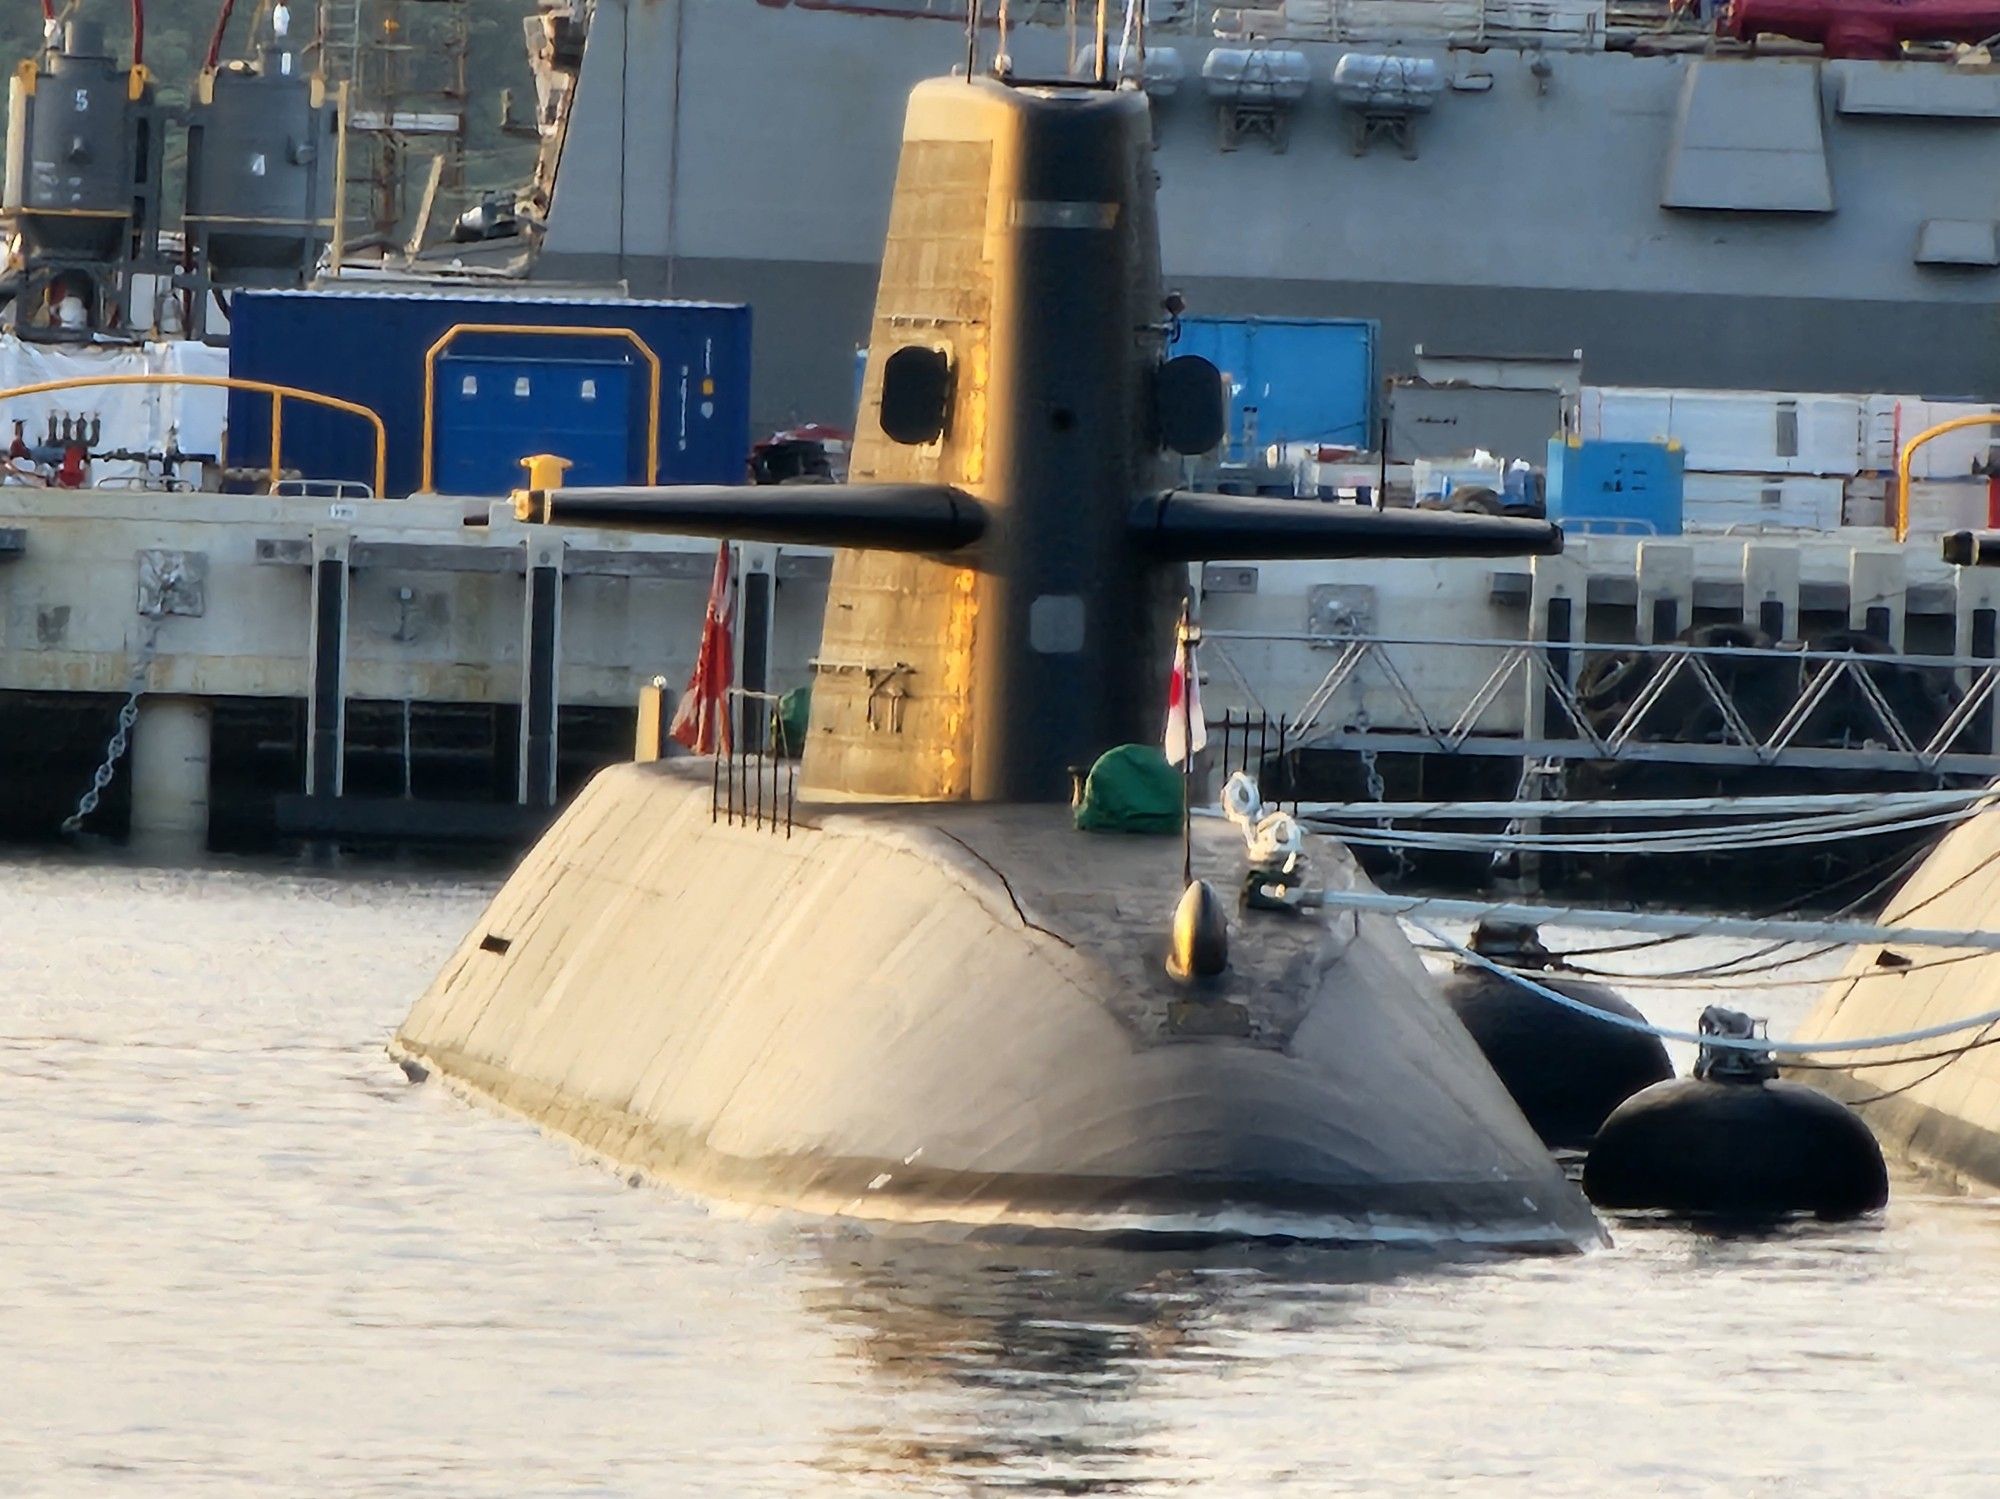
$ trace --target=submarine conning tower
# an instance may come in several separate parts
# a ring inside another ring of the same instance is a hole
[[[785,488],[547,489],[522,494],[518,508],[528,520],[841,547],[830,586],[801,783],[811,795],[879,800],[1064,801],[1071,772],[1113,745],[1156,738],[1174,621],[1190,561],[1290,557],[1513,555],[1559,550],[1560,532],[1543,522],[1169,491],[1169,453],[1207,452],[1222,436],[1222,378],[1205,360],[1166,358],[1173,318],[1159,270],[1151,125],[1144,93],[1106,86],[956,78],[920,83],[910,98],[885,247],[850,485]],[[891,681],[902,697],[893,723],[874,700]]]
[[[1149,377],[1164,361],[1167,328],[1153,212],[1150,124],[1143,94],[1086,88],[1030,89],[941,79],[917,87],[910,104],[888,231],[851,473],[858,479],[912,479],[953,485],[980,498],[987,518],[975,565],[871,551],[842,554],[835,566],[820,657],[837,668],[817,677],[804,783],[866,795],[1032,801],[1067,797],[1068,771],[1115,743],[1155,738],[1178,589],[1130,543],[1129,498],[1167,482]],[[931,445],[898,444],[882,430],[884,367],[912,344],[944,350],[952,373],[947,430]],[[847,661],[906,661],[912,668],[900,747],[871,731],[868,674],[836,669]]]

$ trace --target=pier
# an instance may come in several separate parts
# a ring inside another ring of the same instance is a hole
[[[1209,566],[1204,573],[1205,706],[1222,724],[1224,765],[1297,752],[1341,751],[1414,796],[1424,774],[1463,793],[1528,763],[1549,774],[1647,764],[1694,773],[1843,771],[1915,777],[1922,784],[1999,775],[2000,581],[1989,569],[1945,567],[1931,539],[1898,543],[1887,530],[1855,528],[1831,535],[1694,533],[1669,540],[1574,536],[1562,556],[1499,564],[1381,563],[1361,574],[1304,573],[1297,564]]]
[[[664,721],[691,670],[714,553],[709,543],[646,535],[524,528],[504,500],[0,487],[0,727],[20,749],[0,815],[9,836],[47,836],[63,825],[230,848],[303,837],[520,843],[596,768],[632,756],[640,695],[659,677],[649,721]],[[1917,786],[2000,776],[2000,581],[1990,569],[1946,569],[1926,547],[1859,530],[1837,537],[1695,535],[1670,541],[1577,537],[1564,557],[1521,561],[1212,564],[1202,569],[1205,704],[1220,732],[1210,754],[1220,768],[1283,753],[1345,766],[1344,782],[1305,795],[1513,795],[1526,767],[1574,795],[1622,763],[1665,774],[1869,772]],[[751,544],[738,548],[737,685],[750,694],[780,694],[813,680],[831,555],[822,549]],[[78,803],[109,760],[108,774],[78,821]],[[130,746],[112,755],[122,709]]]
[[[80,824],[87,830],[231,845],[284,835],[519,841],[592,769],[632,754],[638,687],[660,675],[678,690],[692,664],[714,551],[706,542],[520,527],[504,502],[7,487],[0,492],[0,730],[18,750],[0,827],[16,836],[51,833],[74,813],[129,704],[129,746]],[[748,545],[739,550],[739,678],[748,689],[781,691],[802,683],[817,640],[831,557],[820,550]]]

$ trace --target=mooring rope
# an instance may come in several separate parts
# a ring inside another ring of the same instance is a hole
[[[1349,818],[1408,820],[1510,820],[1521,817],[1633,820],[1674,817],[1752,817],[1772,813],[1800,814],[1853,811],[1856,795],[1816,793],[1737,797],[1722,796],[1665,798],[1463,801],[1303,802],[1296,809],[1302,819],[1338,821]],[[2000,784],[1971,788],[1943,788],[1923,791],[1868,793],[1867,805],[1885,810],[1930,810],[2000,800]]]
[[[1552,954],[1554,972],[1600,982],[1661,989],[1707,992],[1759,992],[1784,988],[1825,988],[1841,979],[1836,973],[1790,978],[1761,977],[1766,968],[1687,970],[1685,975],[1606,971],[1572,966],[1564,953]],[[1955,965],[1990,956],[1987,952],[1963,952],[1884,970],[1902,976]],[[1778,966],[1792,966],[1822,957],[1845,944],[1813,949]],[[1418,951],[1448,955],[1454,950],[1418,943]],[[1699,976],[1714,971],[1718,977]],[[1678,936],[1672,940],[1694,940]]]
[[[1845,916],[1870,906],[1879,896],[1901,884],[1930,851],[1927,845],[1911,850],[1898,849],[1882,859],[1848,872],[1779,904],[1766,907],[1753,915],[1765,919],[1808,916],[1816,901],[1860,880],[1876,876],[1868,887],[1833,909],[1832,916]],[[1618,942],[1568,947],[1563,954],[1564,966],[1572,971],[1606,978],[1629,978],[1641,976],[1577,965],[1571,959],[1660,949],[1669,945],[1696,940],[1696,934],[1677,933]],[[1703,972],[1734,965],[1734,960],[1682,972]],[[1789,944],[1779,944],[1759,952],[1758,957]]]
[[[1312,830],[1349,844],[1468,852],[1527,851],[1598,855],[1709,853],[1795,847],[1910,832],[1964,820],[1982,808],[1976,806],[1890,819],[1871,811],[1819,815],[1721,827],[1678,828],[1652,832],[1618,831],[1594,833],[1549,834],[1369,828],[1307,819]]]
[[[1493,901],[1480,901],[1355,889],[1315,892],[1310,903],[1332,909],[1355,909],[1416,920],[1425,913],[1435,919],[1496,920],[1531,925],[1552,925],[1600,930],[1636,930],[1828,944],[1877,944],[2000,952],[2000,930],[1920,927],[1842,920],[1772,920]]]
[[[1664,1040],[1711,1048],[1788,1055],[1809,1055],[1881,1050],[2000,1025],[2000,1008],[1904,1032],[1834,1041],[1808,1041],[1717,1036],[1678,1030],[1599,1009],[1508,968],[1465,945],[1452,941],[1426,922],[1405,915],[1410,924],[1462,960],[1514,984],[1537,997],[1613,1027],[1648,1034]]]

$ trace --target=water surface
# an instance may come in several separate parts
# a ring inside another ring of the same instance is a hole
[[[0,864],[0,1495],[1079,1495],[1994,1495],[2000,1476],[2000,1204],[1946,1194],[1906,1175],[1880,1220],[1741,1237],[1621,1224],[1612,1250],[1560,1259],[1244,1250],[1194,1255],[1014,1249],[877,1237],[784,1217],[744,1218],[622,1181],[532,1128],[405,1082],[382,1044],[491,891],[480,878],[300,874],[266,867],[179,872],[40,858]],[[1654,1018],[1685,1025],[1711,993],[1631,989]],[[1790,1025],[1816,993],[1804,986],[1731,997]],[[1604,963],[1685,967],[1685,944]]]

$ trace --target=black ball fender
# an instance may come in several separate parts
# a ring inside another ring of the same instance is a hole
[[[1682,1078],[1653,1085],[1627,1100],[1607,1119],[1586,1160],[1582,1183],[1586,1196],[1598,1207],[1615,1210],[1654,1209],[1692,1215],[1764,1217],[1806,1212],[1828,1219],[1850,1218],[1882,1208],[1888,1197],[1887,1171],[1879,1145],[1863,1121],[1836,1099],[1791,1081],[1713,1081]]]
[[[1662,1042],[1650,1034],[1609,1025],[1549,1001],[1488,970],[1466,966],[1445,979],[1442,986],[1445,997],[1543,1142],[1553,1148],[1583,1148],[1624,1099],[1674,1074]],[[1639,1011],[1612,990],[1592,982],[1534,975],[1537,982],[1606,1013],[1643,1021]]]

